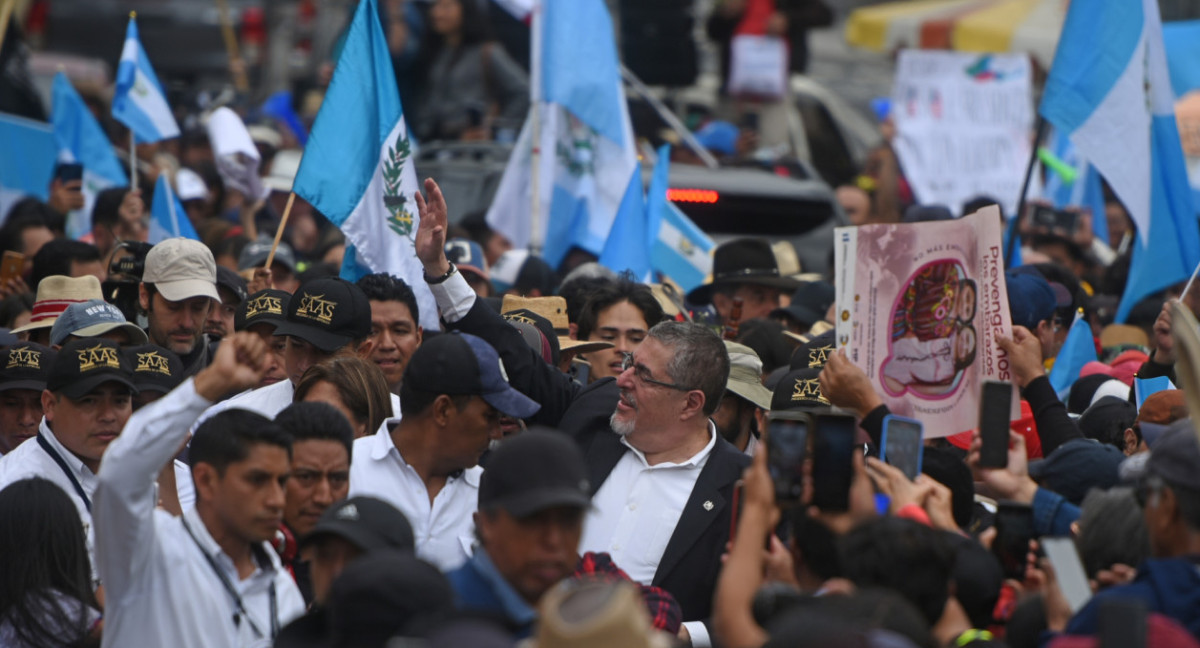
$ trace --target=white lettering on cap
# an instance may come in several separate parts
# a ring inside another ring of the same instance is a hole
[[[337,516],[339,519],[358,520],[360,517],[355,504],[351,503],[344,506],[337,512]]]
[[[505,367],[502,360],[498,358],[498,362],[500,373],[503,379],[506,383],[510,381],[507,375]]]

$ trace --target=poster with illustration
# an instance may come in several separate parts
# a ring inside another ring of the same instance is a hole
[[[1012,381],[1007,358],[995,341],[998,336],[1012,336],[1004,273],[1000,213],[994,206],[954,221],[836,228],[837,344],[868,376],[893,413],[918,419],[924,423],[926,438],[941,437],[977,428],[981,385],[984,380]],[[1012,416],[1016,416],[1019,399],[1014,396]]]

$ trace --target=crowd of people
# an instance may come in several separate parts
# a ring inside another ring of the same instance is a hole
[[[249,121],[267,193],[259,198],[224,183],[203,128],[138,150],[141,188],[168,173],[201,240],[174,237],[149,244],[146,191],[114,187],[96,195],[85,237],[66,237],[66,214],[85,207],[79,181],[53,180],[49,200],[24,199],[3,216],[0,247],[19,263],[0,285],[0,647],[122,646],[384,648],[399,638],[431,646],[887,646],[1200,646],[1200,445],[1174,371],[1181,349],[1171,332],[1176,301],[1200,316],[1200,297],[1176,285],[1142,302],[1123,325],[1111,323],[1128,271],[1132,224],[1111,194],[1106,215],[1078,213],[1069,232],[1019,214],[1022,259],[1005,273],[1012,336],[998,339],[1020,399],[1002,462],[987,460],[978,429],[922,442],[915,474],[881,459],[893,385],[942,380],[941,369],[889,362],[876,383],[836,345],[833,268],[799,268],[788,242],[740,237],[715,247],[710,278],[690,291],[613,272],[579,249],[559,268],[511,244],[477,214],[452,224],[448,196],[430,179],[415,198],[421,219],[414,235],[424,286],[384,273],[342,279],[342,232],[299,199],[278,242],[272,240],[301,157],[299,134],[272,120]],[[480,4],[470,0],[379,3],[400,90],[415,133],[426,141],[510,138],[528,110],[527,52],[490,36]],[[958,215],[941,206],[916,204],[891,146],[885,117],[882,144],[838,199],[851,225],[947,220]],[[988,351],[974,333],[979,286],[967,278],[956,283],[946,331],[909,317],[931,298],[921,281],[896,305],[897,339],[921,351],[937,343],[958,373]],[[715,40],[732,38],[748,15],[796,43],[791,67],[805,67],[804,30],[829,20],[821,2],[725,0],[716,4],[707,29]],[[817,450],[815,427],[796,449],[772,443],[775,422],[833,420],[829,415],[853,416],[853,441],[840,466]],[[1080,309],[1099,354],[1063,392],[1048,374]],[[752,140],[711,125],[696,134],[718,154],[735,156]],[[1079,575],[1050,560],[1063,537],[1078,555]],[[440,327],[423,327],[416,291],[430,290]],[[1134,381],[1163,377],[1172,383],[1146,396]],[[1106,218],[1108,241],[1093,236],[1092,218]],[[844,477],[841,498],[821,495]],[[995,202],[981,196],[964,213]]]

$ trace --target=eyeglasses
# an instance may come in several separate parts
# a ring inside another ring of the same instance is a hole
[[[623,359],[621,366],[622,372],[628,371],[630,368],[634,368],[634,374],[640,381],[651,384],[667,388],[684,392],[691,391],[690,388],[677,384],[660,381],[652,378],[649,371],[644,365],[635,364],[632,352],[622,352]]]

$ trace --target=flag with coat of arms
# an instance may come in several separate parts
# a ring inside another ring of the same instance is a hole
[[[180,130],[147,55],[139,40],[135,16],[131,14],[116,76],[116,86],[112,104],[112,116],[132,130],[137,142],[149,143],[180,136]]]
[[[397,88],[386,39],[380,24],[376,0],[360,1],[345,36],[344,44],[329,87],[312,128],[293,186],[294,193],[308,202],[344,232],[348,243],[341,276],[352,281],[369,272],[388,273],[405,280],[416,294],[422,327],[439,328],[437,306],[423,278],[423,267],[416,255],[414,240],[419,219],[414,194],[420,189],[412,159],[413,151]]]

